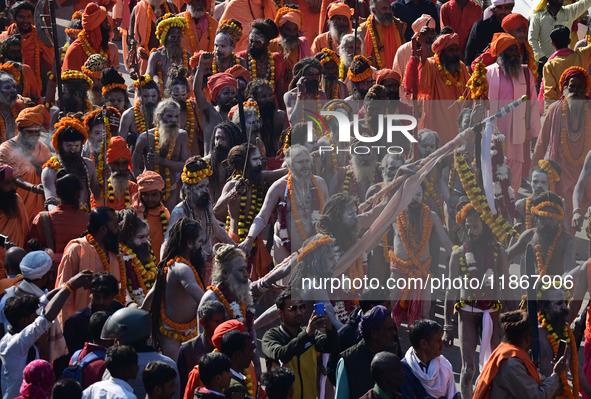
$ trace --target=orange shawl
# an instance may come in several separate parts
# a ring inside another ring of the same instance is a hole
[[[528,373],[539,385],[540,381],[539,375],[537,369],[525,351],[513,345],[506,343],[501,343],[491,355],[484,367],[479,379],[478,384],[475,390],[474,399],[489,399],[491,385],[498,371],[503,360],[515,357],[523,361],[527,369]]]
[[[374,60],[374,66],[378,69],[385,68],[389,68],[393,65],[394,57],[398,48],[403,44],[398,28],[395,21],[390,25],[386,27],[378,24],[373,15],[366,21],[366,29],[364,39],[365,55],[370,58],[373,54]],[[376,59],[378,54],[374,54],[374,46],[371,34],[370,33],[370,23],[373,28],[374,33],[376,37],[376,46],[378,50],[381,65],[377,65]]]

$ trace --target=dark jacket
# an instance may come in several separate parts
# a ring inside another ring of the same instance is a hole
[[[471,65],[472,61],[486,49],[491,43],[494,33],[500,32],[504,32],[500,22],[498,21],[496,17],[493,16],[485,20],[480,19],[474,23],[470,32],[465,49],[465,57],[464,62],[467,66]]]

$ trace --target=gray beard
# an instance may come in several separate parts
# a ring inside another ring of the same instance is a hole
[[[568,107],[568,114],[573,116],[573,119],[580,117],[582,117],[585,109],[585,99],[573,98],[571,94],[569,94],[571,93],[567,94],[566,99]]]
[[[170,127],[165,124],[159,124],[160,147],[175,146],[178,137],[179,131],[178,127]]]
[[[129,189],[129,174],[125,172],[112,172],[110,179],[110,182],[113,188],[115,199],[122,198]]]
[[[164,50],[165,54],[168,58],[171,64],[175,64],[182,65],[183,63],[183,50],[182,46],[172,46],[168,45],[170,46],[166,46]]]
[[[375,165],[361,165],[357,157],[351,157],[351,168],[355,176],[355,178],[358,182],[365,181],[373,181],[375,174]]]
[[[237,281],[233,275],[229,275],[226,280],[225,283],[231,293],[235,296],[239,303],[244,304],[249,303],[252,297],[249,283],[243,284]]]
[[[299,40],[296,38],[291,38],[293,37],[287,38],[281,36],[281,47],[282,47],[285,58],[288,58],[290,54],[294,51],[298,49],[299,45]]]
[[[331,37],[335,43],[336,44],[340,43],[341,38],[344,33],[339,32],[332,22],[330,22],[329,25],[329,33]]]
[[[513,79],[518,79],[522,70],[520,58],[510,57],[505,56],[505,53],[501,53],[499,57],[497,58],[497,62],[505,75]]]
[[[341,59],[341,60],[343,63],[347,68],[351,66],[350,65],[353,59],[353,57],[349,57],[349,56],[346,52],[342,51],[340,55]]]

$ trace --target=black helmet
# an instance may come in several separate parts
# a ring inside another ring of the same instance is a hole
[[[106,340],[118,339],[122,344],[131,345],[145,341],[150,336],[151,326],[151,320],[149,312],[135,308],[126,307],[117,311],[107,319],[101,333],[101,339]]]

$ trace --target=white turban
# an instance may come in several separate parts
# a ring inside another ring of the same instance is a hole
[[[515,0],[491,0],[491,4],[488,8],[484,10],[483,16],[483,20],[490,18],[492,15],[492,11],[494,7],[507,4],[515,4]]]
[[[20,269],[22,274],[24,278],[31,280],[35,280],[41,278],[49,271],[52,266],[53,262],[51,257],[44,251],[39,250],[31,252],[24,256],[20,263]]]

